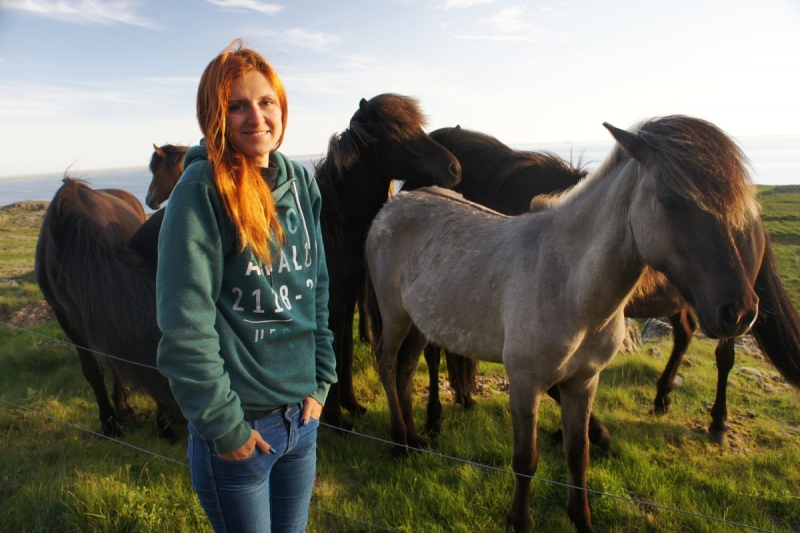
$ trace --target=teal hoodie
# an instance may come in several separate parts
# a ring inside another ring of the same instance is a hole
[[[158,323],[163,335],[158,348],[158,368],[167,378],[183,413],[201,435],[213,442],[217,453],[229,453],[241,447],[250,437],[251,429],[244,420],[243,410],[267,410],[302,401],[310,395],[323,404],[331,384],[336,381],[332,334],[328,327],[328,277],[320,229],[321,199],[317,183],[305,168],[275,151],[269,161],[279,167],[273,195],[287,240],[272,265],[260,266],[249,247],[239,253],[235,228],[226,213],[215,186],[214,173],[203,144],[190,148],[184,160],[185,170],[169,199],[159,239],[159,255],[156,286]]]

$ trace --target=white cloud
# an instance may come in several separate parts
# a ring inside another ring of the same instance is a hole
[[[318,49],[326,46],[330,44],[337,44],[342,42],[342,38],[337,35],[320,32],[314,32],[299,28],[293,28],[286,32],[287,39],[294,44],[314,49]]]
[[[442,9],[452,9],[454,8],[459,9],[469,7],[474,5],[491,4],[496,2],[496,0],[445,0],[439,7]]]
[[[111,25],[118,23],[150,28],[158,27],[154,22],[134,13],[134,3],[127,0],[108,1],[92,0],[0,0],[0,8],[22,11],[71,22]]]
[[[212,4],[227,8],[236,9],[248,9],[253,10],[267,14],[273,15],[281,11],[284,8],[280,5],[267,3],[256,0],[207,0]]]
[[[502,9],[490,17],[478,20],[478,24],[489,27],[490,33],[482,31],[453,34],[454,38],[461,40],[479,40],[500,42],[539,41],[544,41],[548,31],[526,15],[524,6],[518,5]]]

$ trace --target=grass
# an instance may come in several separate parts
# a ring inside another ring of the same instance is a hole
[[[751,367],[772,372],[770,365],[740,349],[729,382],[729,444],[712,445],[706,433],[716,380],[712,341],[695,339],[687,355],[691,364],[681,368],[685,383],[673,392],[674,403],[668,416],[652,415],[655,381],[665,365],[671,343],[647,344],[639,353],[618,355],[602,376],[594,408],[614,436],[609,452],[592,449],[588,480],[591,489],[630,499],[590,494],[594,525],[598,531],[621,532],[658,531],[731,532],[743,529],[697,516],[629,501],[647,502],[780,532],[800,531],[800,392],[784,386],[771,390],[737,369]],[[47,415],[96,432],[100,428],[93,393],[81,374],[75,351],[24,331],[0,327],[0,399],[35,410],[38,414],[0,403],[0,532],[134,532],[211,531],[193,492],[186,464],[186,427],[178,427],[179,442],[171,445],[156,438],[154,406],[148,397],[131,391],[131,403],[137,414],[119,442],[113,442],[42,416]],[[358,396],[370,411],[357,421],[360,435],[343,435],[328,428],[320,429],[318,471],[308,531],[379,531],[368,523],[403,532],[501,532],[513,489],[511,427],[507,393],[479,397],[475,409],[465,412],[444,393],[444,433],[431,444],[431,451],[472,463],[417,452],[405,461],[391,460],[390,445],[363,435],[387,439],[388,411],[370,351],[356,342],[355,376]],[[33,220],[40,208],[0,208],[0,262],[0,284],[0,317],[41,298],[31,273],[38,225],[21,226],[16,220]],[[800,220],[790,219],[800,212],[798,195],[761,195],[766,226],[782,230],[774,240],[781,273],[795,300],[800,293],[800,273],[794,259],[800,246]],[[533,481],[530,503],[535,527],[540,531],[571,531],[564,488],[542,481]],[[566,465],[561,447],[549,445],[548,435],[560,425],[556,403],[544,399],[540,412],[540,460],[536,478],[566,482]],[[415,378],[417,426],[424,427],[427,370],[423,361]],[[64,339],[56,322],[32,328],[37,333]],[[504,376],[502,365],[481,364],[482,375]],[[653,347],[665,356],[651,356]]]

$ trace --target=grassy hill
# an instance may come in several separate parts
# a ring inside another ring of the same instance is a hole
[[[656,381],[672,346],[668,340],[647,344],[636,354],[619,354],[602,376],[594,410],[614,433],[610,451],[592,450],[588,479],[590,489],[630,499],[680,509],[683,513],[598,494],[589,496],[597,531],[744,531],[738,527],[685,513],[694,513],[781,532],[800,531],[800,393],[783,384],[760,354],[740,349],[729,382],[730,439],[726,445],[711,444],[706,432],[715,390],[714,342],[695,338],[682,368],[683,385],[674,391],[671,413],[658,418],[651,413]],[[151,399],[132,391],[131,403],[138,415],[119,442],[106,441],[78,428],[100,430],[94,396],[82,376],[75,350],[31,333],[0,326],[0,532],[134,532],[211,531],[193,493],[186,463],[186,427],[176,428],[181,440],[173,444],[157,439]],[[309,531],[380,531],[371,524],[401,532],[502,532],[504,515],[511,501],[511,427],[507,393],[496,386],[486,386],[474,409],[466,413],[444,393],[444,431],[430,449],[440,455],[417,453],[405,461],[391,461],[389,444],[363,436],[388,439],[388,410],[369,349],[356,341],[356,391],[370,411],[357,421],[360,435],[343,435],[323,427],[319,437],[319,465]],[[45,203],[27,202],[0,208],[0,316],[5,323],[12,313],[33,305],[41,296],[33,278],[33,254]],[[763,220],[773,237],[781,274],[797,307],[800,303],[800,193],[764,194],[771,188],[762,187]],[[572,531],[566,512],[566,488],[534,480],[531,499],[533,522],[538,531]],[[559,412],[553,401],[544,400],[541,410],[539,479],[566,482],[566,465],[561,447],[549,445],[547,436],[559,426]],[[423,361],[415,380],[417,425],[424,427],[427,372]],[[505,374],[501,365],[481,364],[482,384],[501,384]],[[62,339],[66,338],[53,320],[31,328],[36,333]]]

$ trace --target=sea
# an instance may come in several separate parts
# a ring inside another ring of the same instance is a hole
[[[800,135],[744,137],[736,139],[752,163],[754,182],[765,185],[791,185],[800,184]],[[534,151],[549,151],[578,166],[591,170],[601,163],[612,147],[612,141],[586,141],[582,142],[562,142],[519,144],[512,145],[514,149]],[[71,176],[85,179],[92,188],[114,188],[126,190],[134,194],[142,203],[147,213],[153,212],[144,203],[152,175],[146,167],[136,169],[71,174]],[[51,200],[62,182],[63,176],[29,178],[0,178],[0,207],[26,200]],[[313,172],[314,159],[304,157],[295,159]]]

